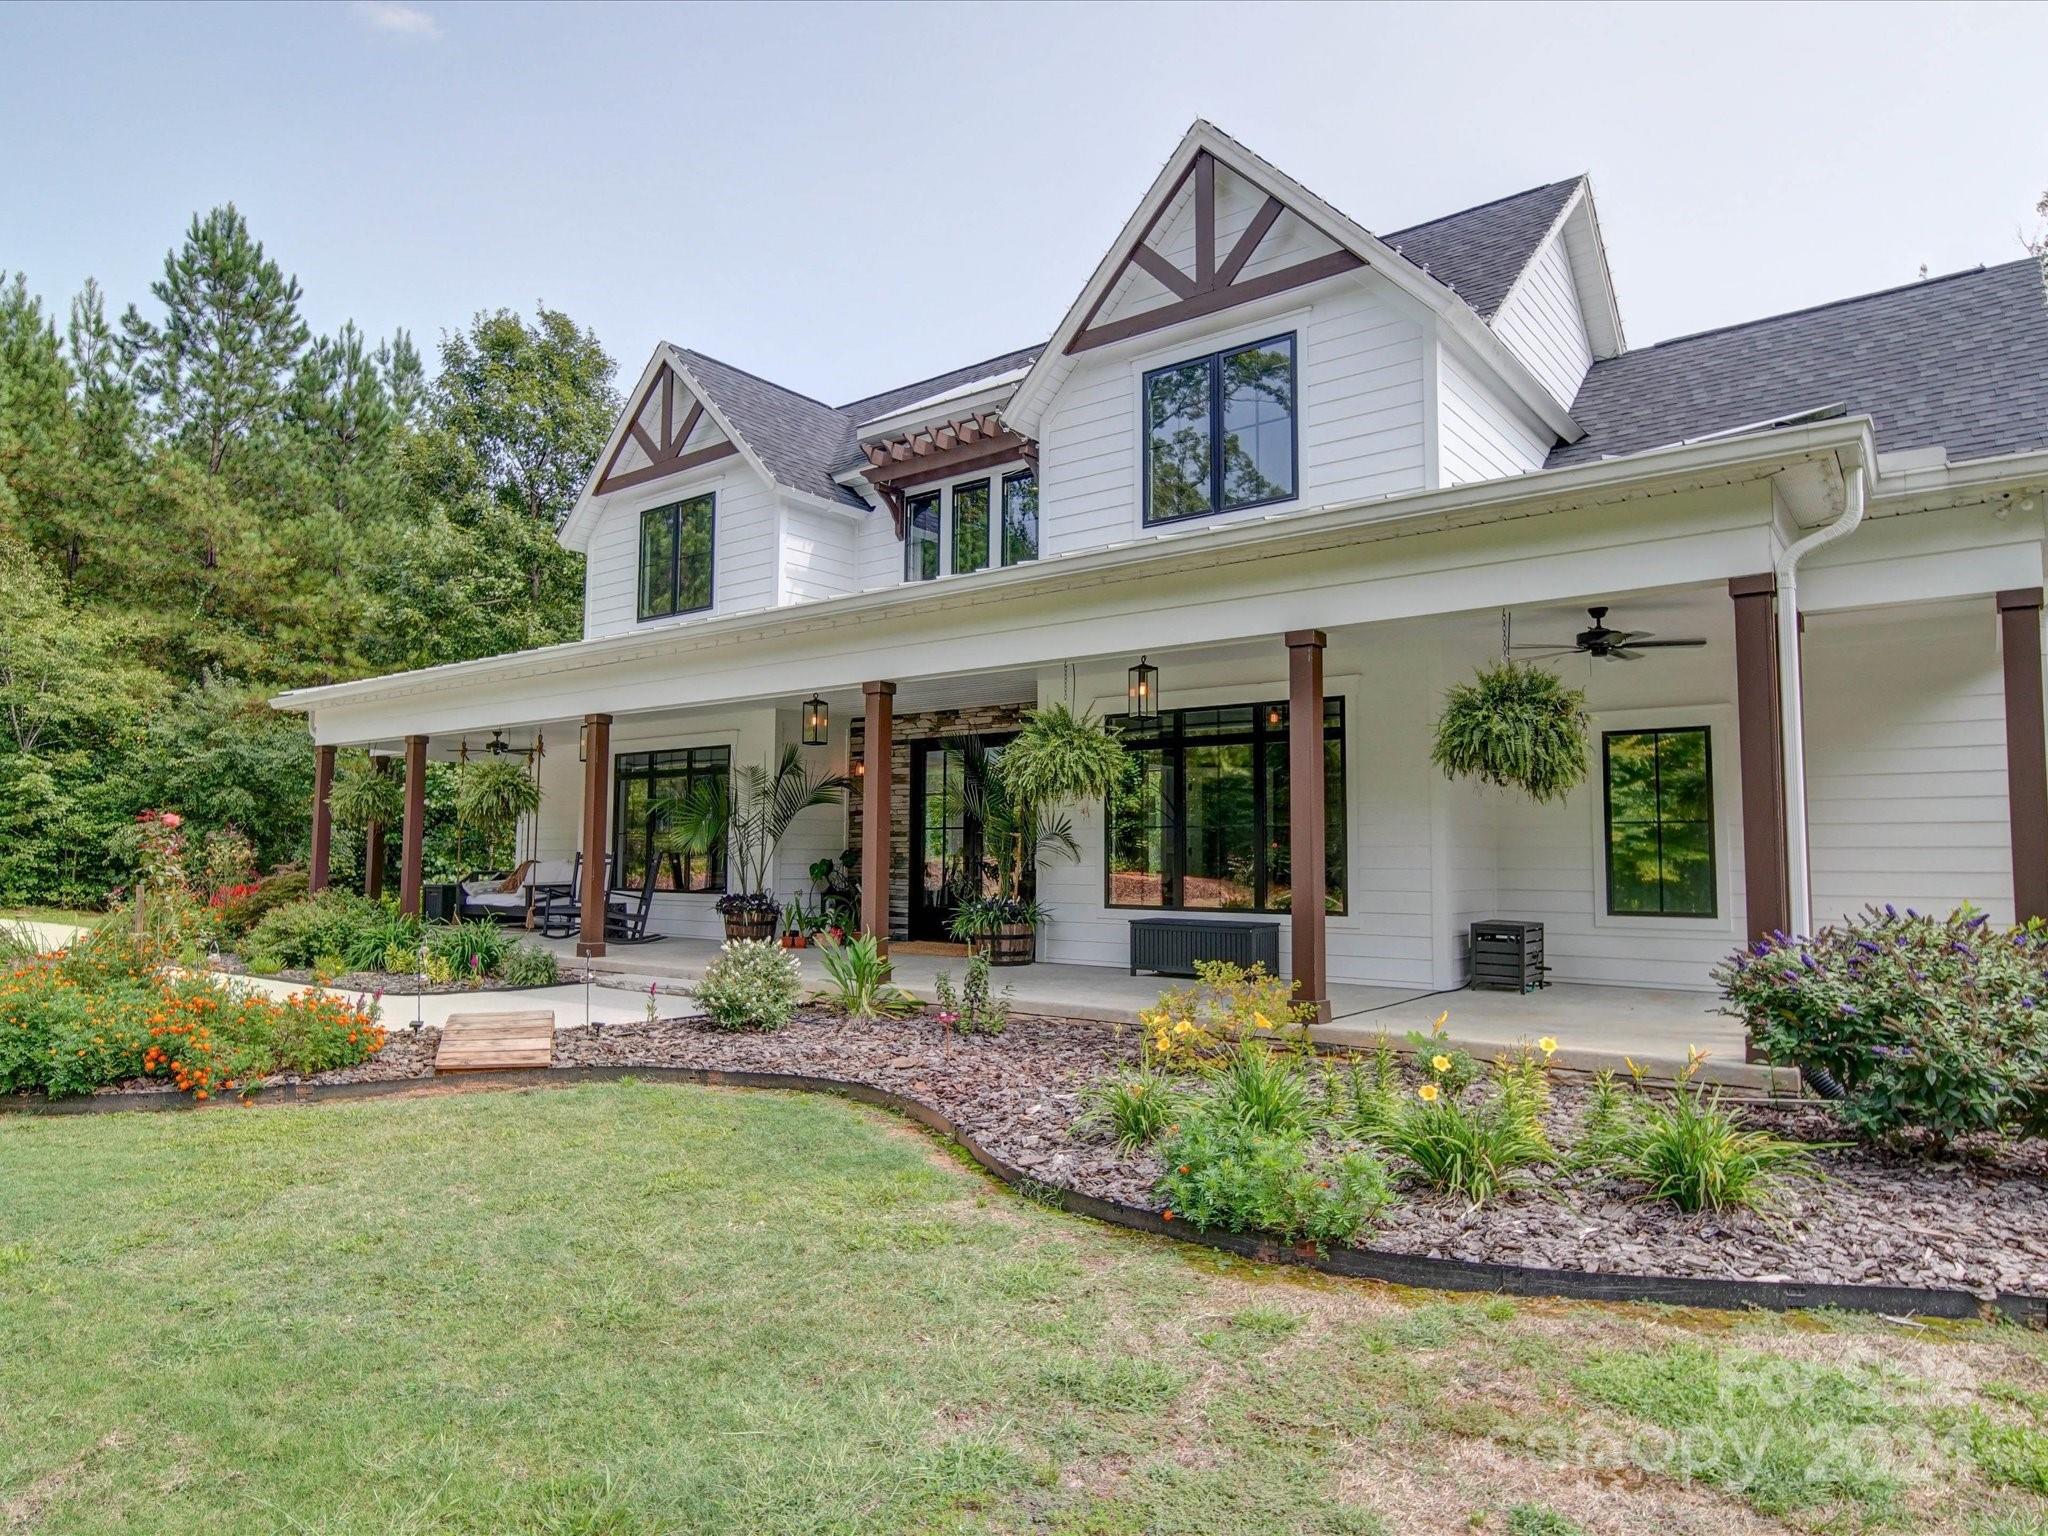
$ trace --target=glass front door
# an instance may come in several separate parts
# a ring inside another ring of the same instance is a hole
[[[910,890],[909,937],[920,940],[949,941],[951,920],[962,900],[992,888],[981,813],[986,772],[1007,737],[964,736],[912,742],[910,754]]]

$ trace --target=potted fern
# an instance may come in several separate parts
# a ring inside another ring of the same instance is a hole
[[[1078,859],[1081,851],[1062,807],[1074,801],[1106,797],[1122,770],[1126,755],[1120,742],[1098,721],[1057,704],[1033,711],[993,763],[969,774],[966,791],[990,849],[995,890],[981,890],[958,905],[951,927],[952,934],[995,965],[1026,965],[1035,958],[1037,930],[1048,914],[1025,893],[1030,874],[1042,858]]]
[[[476,835],[487,849],[497,850],[514,836],[521,818],[539,811],[541,800],[540,784],[522,759],[493,757],[464,763],[457,771],[455,807],[459,825]]]
[[[660,826],[653,841],[657,852],[706,856],[723,847],[732,886],[717,902],[728,940],[772,940],[777,932],[782,907],[771,892],[775,851],[798,817],[813,806],[837,806],[848,783],[843,776],[814,774],[806,769],[799,748],[791,743],[774,769],[755,763],[733,771],[724,785],[715,780],[700,780],[686,796],[661,796],[652,806]]]
[[[1585,695],[1546,668],[1532,663],[1505,660],[1480,670],[1473,681],[1449,688],[1436,728],[1431,758],[1451,778],[1475,777],[1498,786],[1518,788],[1540,803],[1562,798],[1586,779],[1588,768],[1588,726]]]

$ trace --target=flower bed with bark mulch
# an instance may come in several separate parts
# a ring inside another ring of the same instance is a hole
[[[1738,1211],[1688,1216],[1600,1175],[1538,1169],[1520,1189],[1479,1209],[1409,1186],[1362,1244],[1384,1252],[1586,1272],[1830,1284],[1861,1284],[2048,1295],[2048,1148],[2032,1143],[1928,1155],[1851,1144],[1818,1152],[1823,1180],[1795,1182],[1773,1216]],[[809,1010],[774,1034],[730,1034],[688,1018],[558,1031],[555,1067],[670,1067],[797,1074],[862,1083],[919,1101],[940,1112],[994,1155],[1044,1184],[1156,1211],[1154,1187],[1163,1169],[1155,1153],[1125,1154],[1100,1129],[1079,1124],[1088,1085],[1136,1058],[1135,1031],[1084,1021],[1018,1016],[999,1038],[950,1035],[925,1017],[859,1024]],[[306,1079],[317,1084],[391,1081],[430,1076],[438,1031],[414,1034],[400,1021],[382,1054],[355,1067]],[[1841,1130],[1818,1104],[1746,1105],[1751,1121],[1781,1134],[1814,1141],[1840,1140]],[[1545,1122],[1556,1144],[1569,1145],[1588,1098],[1584,1085],[1560,1074]]]

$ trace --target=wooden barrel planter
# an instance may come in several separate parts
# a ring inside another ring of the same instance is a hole
[[[992,966],[1018,966],[1031,964],[1035,958],[1036,926],[1028,924],[1002,924],[993,935],[985,936],[976,941],[978,948],[987,955]]]
[[[726,915],[724,920],[726,940],[731,941],[770,941],[775,938],[780,914],[772,909],[760,912],[751,911]]]

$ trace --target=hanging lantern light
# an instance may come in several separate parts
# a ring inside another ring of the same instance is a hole
[[[805,746],[822,746],[827,744],[829,728],[829,710],[826,700],[815,694],[804,702],[802,741]]]
[[[1134,720],[1156,719],[1158,712],[1158,669],[1150,665],[1145,657],[1141,657],[1140,663],[1128,671],[1128,716]]]

